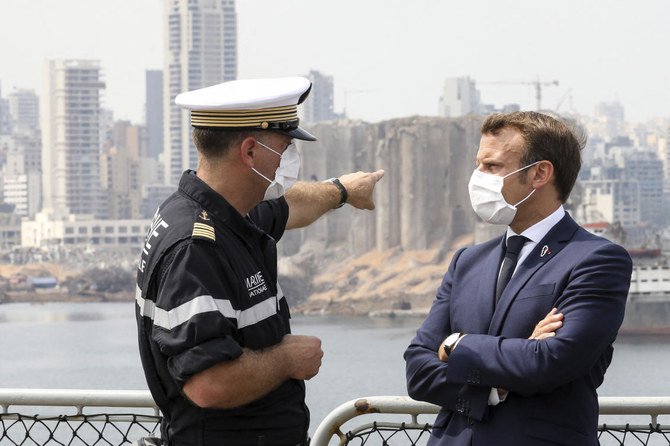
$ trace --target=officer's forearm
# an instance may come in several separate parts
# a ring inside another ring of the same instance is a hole
[[[260,398],[276,388],[289,377],[287,367],[282,365],[286,358],[278,347],[261,351],[254,351],[245,349],[242,355],[234,360],[218,364],[191,377],[184,385],[183,392],[193,403],[200,407],[209,408],[227,409],[241,406]]]
[[[316,375],[320,367],[323,354],[320,340],[312,336],[286,334],[280,343],[272,347],[259,351],[244,349],[242,355],[236,359],[218,364],[191,377],[183,387],[184,394],[195,404],[200,407],[225,409],[237,407],[258,399],[272,391],[289,378],[304,380],[309,379]]]
[[[301,228],[307,226],[315,221],[324,214],[338,205],[340,200],[340,193],[338,188],[331,183],[302,182],[298,182],[286,193],[285,198],[289,206],[289,217],[287,222],[286,229],[292,229]]]

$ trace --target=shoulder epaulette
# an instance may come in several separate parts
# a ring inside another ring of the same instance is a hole
[[[193,225],[192,238],[206,240],[212,242],[216,242],[215,230],[211,223],[211,219],[206,211],[202,209],[199,213],[196,220]]]

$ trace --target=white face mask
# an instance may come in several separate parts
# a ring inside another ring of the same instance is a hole
[[[523,199],[514,205],[507,203],[502,193],[505,178],[509,176],[524,170],[540,162],[538,161],[529,165],[503,176],[499,176],[485,173],[475,169],[468,184],[470,198],[472,206],[477,215],[485,221],[492,224],[501,224],[508,225],[513,221],[518,206],[529,198],[535,192],[535,188]]]
[[[300,168],[300,158],[295,143],[290,143],[282,155],[278,152],[259,141],[257,141],[258,144],[274,153],[280,157],[280,163],[276,171],[274,180],[271,180],[259,172],[253,167],[252,170],[270,183],[265,191],[264,200],[269,200],[276,199],[284,195],[293,185],[297,180]]]

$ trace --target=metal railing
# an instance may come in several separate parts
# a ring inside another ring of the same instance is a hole
[[[395,439],[400,444],[425,444],[432,424],[418,420],[419,415],[436,415],[441,407],[428,403],[416,401],[406,396],[375,396],[350,401],[343,404],[334,410],[320,423],[312,438],[311,446],[327,446],[335,436],[339,438],[338,445],[353,444],[354,439],[358,440],[358,444],[370,444],[371,439],[378,438],[381,444],[391,444],[391,439]],[[670,445],[670,425],[662,426],[659,422],[658,416],[670,414],[670,397],[599,397],[600,417],[616,415],[637,416],[649,416],[649,423],[643,424],[620,423],[614,424],[603,423],[599,427],[599,439],[602,444],[633,445],[661,444]],[[358,424],[343,432],[343,425],[357,417],[374,414],[376,419],[381,414],[401,414],[410,415],[409,419],[403,422],[379,420]]]
[[[145,436],[155,435],[159,432],[160,418],[159,410],[148,391],[87,390],[21,389],[0,389],[0,445],[33,445],[37,446],[66,445],[102,445],[117,446],[126,445]]]
[[[125,445],[145,436],[158,434],[160,421],[159,411],[148,391],[20,389],[0,389],[0,445]],[[438,406],[413,400],[406,396],[374,396],[346,402],[330,413],[320,424],[313,435],[312,446],[325,446],[336,440],[339,445],[352,444],[425,444],[430,432],[432,418],[439,410]],[[599,397],[600,416],[644,417],[645,421],[638,424],[627,423],[603,424],[598,428],[601,444],[633,445],[662,444],[670,445],[670,426],[661,424],[659,416],[670,415],[670,397]],[[343,426],[347,423],[353,426],[344,432]],[[361,415],[367,418],[352,421]],[[418,417],[430,418],[426,422]]]

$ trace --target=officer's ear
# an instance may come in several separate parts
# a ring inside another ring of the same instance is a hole
[[[256,140],[252,135],[243,139],[237,149],[241,160],[246,166],[251,168],[254,167],[254,160],[256,145]]]

